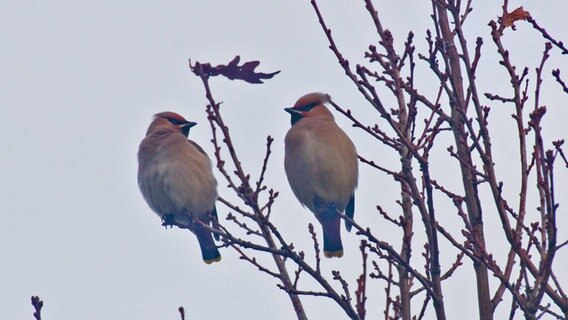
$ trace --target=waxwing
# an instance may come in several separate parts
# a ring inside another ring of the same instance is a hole
[[[320,93],[310,93],[301,97],[292,108],[285,109],[291,116],[291,127],[285,138],[285,169],[291,189],[301,204],[312,211],[322,226],[324,255],[328,257],[343,257],[343,249],[340,228],[340,217],[337,212],[345,212],[346,216],[353,218],[354,212],[354,191],[357,185],[358,177],[358,163],[356,150],[354,144],[341,128],[335,123],[333,115],[324,104],[330,101],[330,97],[326,94]],[[346,222],[346,228],[350,231],[351,225]]]
[[[188,121],[178,114],[171,112],[163,112],[155,115],[140,145],[138,155],[139,166],[138,171],[138,182],[142,195],[152,210],[161,217],[165,225],[175,225],[187,227],[196,235],[200,246],[204,262],[208,264],[221,260],[220,254],[216,246],[210,231],[201,224],[193,222],[191,218],[197,219],[207,225],[217,219],[215,203],[217,199],[217,183],[213,175],[210,160],[201,147],[187,138],[190,130],[197,123]]]

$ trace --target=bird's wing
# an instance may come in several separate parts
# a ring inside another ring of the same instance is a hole
[[[346,211],[345,212],[347,217],[353,219],[354,215],[355,199],[354,194],[352,194],[346,207]],[[346,230],[349,231],[351,231],[352,225],[350,222],[346,221],[345,222]]]

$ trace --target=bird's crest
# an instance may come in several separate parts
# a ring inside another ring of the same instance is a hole
[[[318,92],[313,92],[305,95],[299,98],[295,104],[293,108],[301,108],[307,105],[314,104],[314,106],[316,105],[323,104],[330,101],[331,97],[327,94]]]
[[[186,123],[188,122],[185,118],[178,114],[174,112],[169,111],[165,111],[154,115],[154,119],[161,118],[165,119],[169,121],[173,124],[179,125],[180,124]]]

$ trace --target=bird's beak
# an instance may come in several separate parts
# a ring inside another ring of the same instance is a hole
[[[284,110],[292,115],[297,114],[297,115],[301,115],[302,113],[301,111],[293,108],[285,108]]]
[[[191,128],[196,125],[198,124],[195,122],[188,121],[188,122],[180,126],[183,128]]]
[[[196,125],[198,124],[195,122],[188,121],[188,122],[181,125],[179,127],[182,133],[187,137],[188,137],[190,129],[191,128]]]

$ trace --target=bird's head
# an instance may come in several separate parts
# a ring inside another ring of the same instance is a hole
[[[181,133],[187,137],[191,128],[197,124],[196,122],[192,122],[187,120],[180,115],[176,113],[167,111],[168,112],[162,112],[155,115],[154,114],[154,118],[147,131],[147,135],[158,130],[165,128],[173,129]]]
[[[331,99],[329,95],[324,93],[314,92],[305,95],[298,99],[292,108],[283,109],[291,115],[291,125],[293,125],[300,120],[304,118],[315,117],[320,118],[329,119],[333,120],[333,116],[324,104],[330,101]]]

